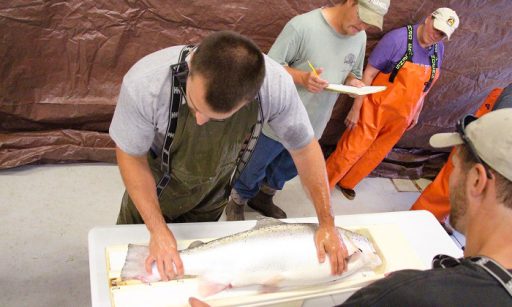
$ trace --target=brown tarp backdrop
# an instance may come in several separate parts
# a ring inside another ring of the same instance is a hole
[[[97,161],[114,162],[114,144],[107,134],[123,75],[138,59],[154,51],[173,45],[196,43],[213,31],[230,29],[249,36],[266,52],[287,21],[294,16],[327,4],[331,1],[309,1],[205,0],[193,1],[143,0],[95,0],[47,1],[5,0],[0,2],[0,153],[0,168],[10,168],[28,164],[80,161]],[[429,152],[428,137],[435,132],[452,130],[457,119],[467,112],[474,112],[491,89],[504,86],[512,81],[512,66],[509,61],[512,54],[512,18],[512,0],[437,1],[421,0],[392,0],[390,11],[386,17],[384,32],[368,31],[368,54],[381,36],[391,29],[421,20],[437,7],[446,6],[456,9],[461,19],[461,25],[447,44],[441,77],[427,98],[419,124],[405,135],[394,150],[373,174],[392,176],[407,176],[432,175],[445,156]],[[335,145],[343,130],[343,119],[352,102],[345,95],[339,99],[330,123],[322,139],[323,145],[327,152]]]

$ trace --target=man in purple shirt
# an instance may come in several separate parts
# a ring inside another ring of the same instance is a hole
[[[370,70],[371,66],[381,72],[386,73],[390,73],[393,69],[396,63],[400,61],[404,55],[404,50],[407,50],[407,41],[403,39],[407,37],[407,27],[403,27],[391,31],[381,40],[372,52],[368,59],[368,65],[365,70]],[[434,45],[426,46],[420,42],[420,38],[416,35],[416,39],[413,39],[413,49],[414,53],[412,59],[413,63],[425,66],[430,66],[431,63],[430,58],[434,53]],[[438,63],[437,70],[441,67],[443,55],[444,55],[444,45],[442,40],[437,43],[438,47]],[[419,33],[420,24],[413,25],[413,33]]]
[[[385,91],[364,97],[359,95],[355,100],[354,104],[345,121],[347,129],[338,143],[336,149],[327,160],[327,169],[331,191],[337,184],[341,189],[343,194],[349,199],[354,199],[355,195],[354,187],[375,168],[398,141],[405,131],[415,126],[422,108],[424,98],[439,76],[441,63],[444,52],[443,39],[449,39],[460,23],[456,12],[448,8],[439,8],[426,18],[423,23],[404,27],[392,31],[385,35],[371,54],[363,75],[364,84],[381,85],[388,87]]]

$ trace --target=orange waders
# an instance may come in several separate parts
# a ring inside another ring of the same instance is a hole
[[[382,92],[366,96],[361,108],[360,118],[357,124],[353,129],[345,131],[335,150],[327,160],[326,165],[331,191],[337,183],[343,188],[352,189],[374,169],[385,157],[400,138],[409,126],[428,91],[439,75],[437,68],[437,45],[434,46],[435,51],[431,57],[431,66],[421,65],[412,62],[412,39],[413,31],[412,26],[408,26],[408,45],[406,53],[400,62],[396,65],[391,73],[379,73],[371,85],[384,85],[388,88]]]
[[[448,183],[450,175],[453,169],[452,159],[453,149],[446,163],[436,177],[434,181],[429,184],[416,201],[411,208],[411,210],[425,210],[430,211],[439,221],[443,222],[450,213],[449,192]],[[503,88],[497,88],[492,90],[478,110],[475,115],[479,117],[493,110],[496,101],[503,91]]]

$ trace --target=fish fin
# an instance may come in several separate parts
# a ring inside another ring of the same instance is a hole
[[[198,291],[201,296],[204,297],[210,296],[222,291],[223,290],[229,288],[231,288],[231,285],[229,284],[213,282],[205,279],[200,279],[198,287]]]
[[[198,240],[194,241],[188,246],[188,249],[195,248],[197,247],[206,244],[202,241]]]
[[[265,280],[260,289],[260,293],[270,293],[279,291],[281,282],[284,280],[283,276],[279,275],[275,275],[269,279]]]
[[[149,254],[149,250],[148,246],[129,244],[128,247],[125,262],[121,271],[121,276],[122,280],[135,279],[141,279],[138,277],[144,275],[145,271],[144,263],[146,258]]]
[[[129,244],[128,246],[127,255],[120,276],[123,281],[136,279],[145,282],[152,282],[160,280],[160,276],[153,274],[147,274],[145,267],[145,261],[149,254],[149,247],[144,245]]]
[[[253,229],[254,230],[270,226],[285,224],[287,224],[277,219],[272,218],[268,217],[264,217],[264,218],[257,220],[257,222]]]
[[[260,295],[261,294],[272,293],[278,292],[280,289],[280,287],[273,285],[262,285],[259,290]]]

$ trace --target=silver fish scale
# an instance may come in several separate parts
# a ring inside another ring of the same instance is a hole
[[[284,224],[271,225],[253,229],[238,233],[218,239],[213,240],[205,243],[201,245],[181,250],[180,253],[185,254],[202,250],[206,250],[211,248],[215,248],[221,245],[225,245],[229,243],[244,241],[252,238],[256,238],[262,236],[267,236],[275,234],[281,236],[287,233],[293,234],[314,232],[318,227],[316,224],[309,224],[305,223],[299,224],[290,224],[282,223]]]
[[[257,238],[261,236],[271,236],[273,235],[284,236],[288,233],[295,235],[299,233],[314,233],[318,229],[318,225],[313,223],[296,223],[292,224],[282,223],[274,224],[261,227],[256,226],[255,228],[228,236],[210,241],[200,245],[193,247],[181,250],[180,253],[185,254],[202,250],[206,250],[211,248],[215,248],[221,245],[248,240],[252,238]],[[336,228],[352,240],[369,244],[369,240],[364,236],[352,231],[338,227]]]

